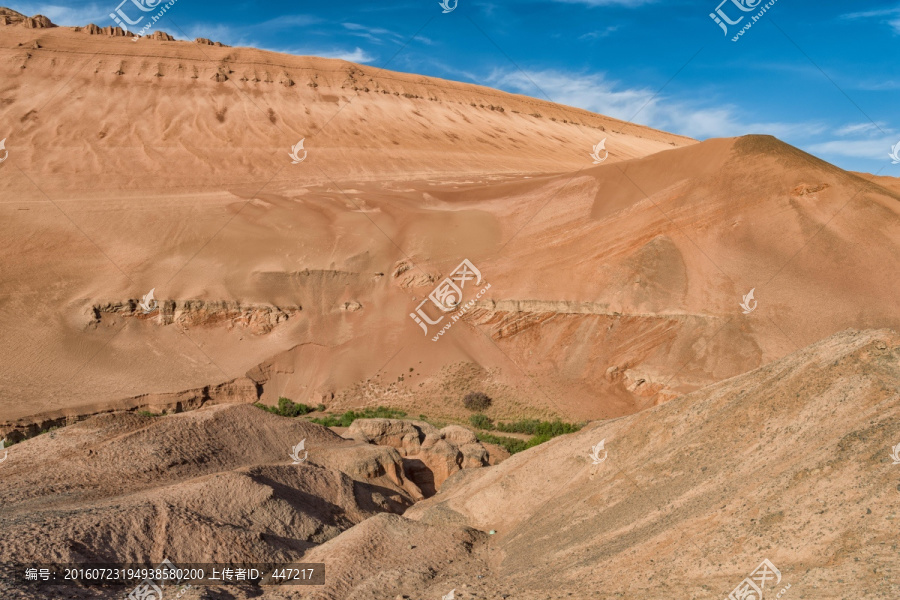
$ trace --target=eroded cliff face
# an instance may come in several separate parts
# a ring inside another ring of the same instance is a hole
[[[342,437],[397,449],[402,459],[402,467],[407,479],[415,483],[426,498],[434,495],[448,478],[460,470],[481,467],[495,464],[508,455],[504,453],[491,455],[488,449],[480,443],[473,432],[460,426],[450,425],[440,429],[424,421],[393,419],[356,419]]]
[[[147,320],[163,326],[173,324],[182,328],[205,326],[210,327],[218,326],[231,329],[237,326],[257,335],[263,335],[271,332],[274,328],[300,313],[302,309],[299,305],[282,307],[262,304],[243,304],[237,301],[218,301],[188,300],[182,301],[166,300],[160,303],[158,307],[148,313],[141,306],[139,300],[130,299],[122,302],[110,302],[93,306],[91,310],[92,318],[88,325],[95,326],[101,322],[105,314]]]

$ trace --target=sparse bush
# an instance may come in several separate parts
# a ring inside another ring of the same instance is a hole
[[[490,430],[494,429],[494,425],[493,420],[485,415],[481,414],[476,414],[469,417],[470,424],[474,427],[484,430]]]
[[[326,408],[325,404],[319,403],[316,408],[316,411],[321,412],[325,410]]]
[[[359,412],[350,410],[340,415],[327,415],[323,417],[310,419],[311,422],[328,427],[349,427],[355,419],[366,418],[402,418],[407,416],[407,413],[403,411],[380,406],[374,409],[370,408],[366,408]]]
[[[579,424],[566,423],[558,420],[551,422],[530,419],[507,423],[498,423],[495,428],[499,431],[510,433],[521,433],[539,436],[549,436],[548,439],[560,435],[577,432],[581,429],[583,425]]]
[[[523,451],[531,447],[528,441],[494,435],[487,433],[479,432],[475,434],[479,441],[494,444],[502,447],[511,454]]]
[[[483,392],[472,392],[464,396],[463,403],[466,408],[472,411],[483,411],[490,407],[492,403],[492,399]]]
[[[514,454],[526,450],[552,439],[552,436],[535,436],[528,440],[523,440],[501,436],[494,435],[489,433],[477,432],[476,435],[479,441],[490,443],[501,446],[511,454]]]
[[[279,397],[277,407],[273,407],[267,406],[259,402],[255,403],[257,407],[277,415],[287,417],[295,417],[312,412],[313,409],[301,403],[296,403],[285,397]]]
[[[523,420],[507,424],[499,423],[493,427],[495,430],[510,433],[525,433],[534,436],[527,440],[522,440],[481,432],[476,433],[477,438],[481,441],[501,446],[511,454],[523,451],[543,443],[559,435],[576,432],[582,428],[584,424],[574,424],[557,421],[550,422],[535,420]],[[475,427],[480,427],[476,422],[481,415],[473,415],[469,420]]]

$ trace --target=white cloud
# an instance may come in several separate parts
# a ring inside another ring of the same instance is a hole
[[[894,7],[896,8],[883,9],[871,11],[866,11],[844,14],[841,18],[849,19],[872,18],[895,15],[900,13],[900,7]]]
[[[175,31],[170,31],[166,26],[164,21],[158,26],[163,30],[173,35],[177,39],[193,40],[197,38],[205,38],[232,46],[246,46],[255,47],[255,45],[246,37],[244,31],[224,25],[214,24],[196,24],[188,26],[184,34],[176,29]]]
[[[619,29],[621,27],[618,25],[612,25],[614,26],[609,26],[603,29],[592,31],[579,36],[578,40],[589,39],[596,39],[603,38],[607,37]]]
[[[55,24],[63,26],[83,26],[92,23],[102,26],[113,23],[108,14],[114,10],[116,5],[111,2],[109,6],[105,5],[101,6],[95,3],[77,7],[60,5],[26,2],[17,5],[15,10],[28,16],[39,14],[46,16]]]
[[[885,123],[861,122],[863,123],[852,123],[839,128],[834,133],[839,136],[856,136],[866,134],[871,134],[883,130],[886,125]]]
[[[320,56],[326,58],[335,58],[358,63],[368,63],[373,61],[376,59],[357,46],[353,51],[349,52],[345,50],[325,51],[316,54],[316,56]]]
[[[897,141],[884,138],[868,140],[838,140],[809,145],[807,148],[810,152],[838,156],[879,160],[887,160],[892,146]]]
[[[359,63],[370,63],[374,61],[376,57],[372,56],[362,49],[357,47],[353,50],[339,49],[341,48],[333,49],[289,48],[281,48],[258,46],[259,48],[272,51],[295,55],[310,56],[338,59]]]
[[[646,88],[628,88],[614,81],[607,80],[603,74],[575,74],[549,70],[524,73],[518,70],[494,71],[487,79],[489,85],[539,98],[549,97],[554,102],[584,109],[608,116],[700,139],[712,137],[730,137],[756,133],[771,134],[783,139],[821,134],[828,129],[824,125],[816,123],[755,122],[741,117],[739,108],[729,104],[711,107],[666,97]]]
[[[652,99],[653,93],[648,89],[616,89],[616,84],[605,79],[603,75],[595,74],[580,75],[551,70],[524,72],[517,70],[496,70],[486,78],[489,85],[520,93],[553,101],[559,103],[582,108],[617,118],[628,119],[643,105]]]
[[[845,19],[876,19],[882,23],[887,23],[896,33],[900,34],[900,5],[892,8],[850,13],[841,16]],[[888,20],[884,17],[895,17]]]

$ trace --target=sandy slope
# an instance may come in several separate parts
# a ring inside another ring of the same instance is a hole
[[[459,598],[496,598],[549,599],[601,597],[663,599],[676,594],[688,598],[723,598],[766,557],[782,572],[781,585],[765,593],[768,599],[790,582],[789,598],[891,598],[897,595],[896,522],[898,515],[897,467],[890,464],[889,451],[900,439],[897,417],[900,413],[900,336],[890,331],[845,332],[761,368],[630,417],[603,422],[517,455],[496,467],[462,472],[435,497],[418,504],[396,519],[381,517],[380,537],[367,541],[355,532],[373,528],[371,519],[310,552],[311,557],[341,556],[334,581],[321,597],[347,599],[408,597],[438,598],[456,587]],[[439,553],[454,550],[440,539],[419,549],[419,560],[393,574],[394,584],[363,567],[399,552],[405,536],[425,525],[436,535],[471,527],[483,533],[494,528],[498,535],[481,537],[469,552],[457,552],[447,574],[440,569]],[[605,438],[608,458],[597,466],[588,458],[589,448]],[[426,576],[430,567],[439,571],[432,579]],[[376,594],[371,581],[382,583]],[[406,517],[418,522],[404,527]]]
[[[17,126],[7,137],[10,158],[0,165],[0,248],[5,276],[0,281],[0,355],[0,418],[4,433],[32,424],[34,429],[116,407],[185,408],[208,402],[273,401],[280,395],[342,408],[385,403],[432,416],[466,417],[458,399],[467,392],[482,389],[496,398],[491,417],[556,415],[576,419],[618,417],[753,368],[846,327],[895,327],[898,197],[890,180],[867,181],[767,137],[694,141],[573,109],[476,86],[385,71],[339,61],[176,42],[117,38],[64,28],[36,29],[4,25],[0,115]],[[478,267],[492,288],[439,343],[430,342],[408,315],[465,257]],[[168,311],[144,316],[135,303],[153,287]],[[602,135],[611,158],[595,166],[587,153]],[[293,166],[287,150],[305,135],[308,158]],[[759,310],[743,316],[738,302],[755,287]]]
[[[897,465],[891,465],[890,450],[900,439],[900,335],[893,331],[842,332],[773,363],[635,415],[592,424],[580,432],[555,439],[491,467],[464,470],[451,477],[437,495],[395,515],[406,496],[388,476],[362,477],[360,467],[388,449],[342,440],[324,428],[274,416],[248,406],[219,406],[167,417],[104,416],[13,446],[5,466],[0,560],[48,557],[171,560],[300,560],[326,563],[327,585],[315,588],[267,589],[261,596],[248,590],[193,589],[187,598],[246,597],[346,600],[439,599],[454,588],[459,599],[670,598],[675,588],[683,598],[723,598],[765,558],[781,571],[781,581],[765,598],[790,583],[789,598],[894,598],[898,592],[896,534],[898,511]],[[309,439],[310,464],[289,465],[282,448],[301,435]],[[601,439],[606,441],[606,460],[594,465],[587,454]],[[82,597],[122,597],[111,594],[83,592]],[[46,597],[66,597],[72,590],[60,589]]]

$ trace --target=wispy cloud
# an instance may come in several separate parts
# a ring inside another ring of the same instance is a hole
[[[357,46],[353,51],[340,50],[328,51],[321,51],[315,55],[327,58],[334,58],[359,63],[368,63],[373,62],[375,58]]]
[[[896,131],[883,122],[860,122],[847,124],[834,130],[831,137],[836,136],[840,138],[811,143],[808,148],[811,152],[818,153],[826,156],[860,158],[879,160],[885,159],[888,155],[893,144],[898,141]]]
[[[368,26],[356,23],[349,22],[345,22],[341,24],[352,35],[363,38],[378,44],[388,41],[398,44],[402,44],[407,42],[408,36],[385,28]],[[432,40],[423,36],[416,36],[414,39],[427,45],[433,45]]]
[[[896,7],[869,11],[864,11],[849,13],[842,15],[842,18],[849,19],[874,18],[900,14],[900,6]]]
[[[861,123],[851,123],[837,129],[834,133],[839,136],[856,136],[875,133],[883,130],[887,125],[884,123],[863,122]]]
[[[260,47],[263,49],[295,55],[312,56],[327,58],[339,59],[363,64],[374,62],[377,58],[371,55],[364,50],[358,47],[352,50],[337,48],[291,48],[269,47]]]
[[[806,148],[811,152],[817,154],[878,160],[887,160],[893,143],[897,141],[892,139],[882,138],[869,140],[839,140],[813,144]]]
[[[544,98],[549,97],[552,101],[624,120],[633,120],[637,123],[700,139],[715,137],[729,137],[755,133],[766,133],[785,139],[811,136],[827,131],[827,127],[820,123],[807,122],[795,123],[755,121],[744,118],[738,108],[732,105],[703,106],[691,101],[659,96],[652,90],[644,88],[630,88],[608,79],[602,74],[581,74],[556,71],[532,71],[525,73],[515,70],[493,72],[488,78],[488,83],[509,91]]]
[[[610,35],[619,29],[621,27],[618,25],[612,25],[599,30],[592,31],[579,36],[578,40],[590,40],[595,39],[604,38]]]
[[[524,72],[510,68],[509,70],[496,70],[487,77],[487,84],[506,90],[551,100],[558,103],[574,106],[622,119],[628,119],[644,104],[652,98],[652,92],[644,89],[623,89],[614,82],[607,81],[602,74],[581,74],[550,70]]]
[[[845,19],[863,19],[878,20],[880,23],[885,24],[892,28],[895,33],[900,34],[900,5],[891,8],[848,13],[841,16]]]
[[[188,26],[183,30],[170,30],[164,20],[159,26],[162,30],[166,31],[178,39],[193,40],[197,38],[205,38],[228,45],[235,46],[240,46],[257,47],[253,41],[246,36],[246,32],[242,29],[219,24],[212,24],[196,23]]]
[[[109,14],[115,8],[115,4],[101,6],[95,3],[78,6],[49,4],[29,2],[16,3],[16,11],[29,16],[40,14],[48,17],[55,24],[65,26],[83,26],[91,23],[103,25],[111,21]]]

